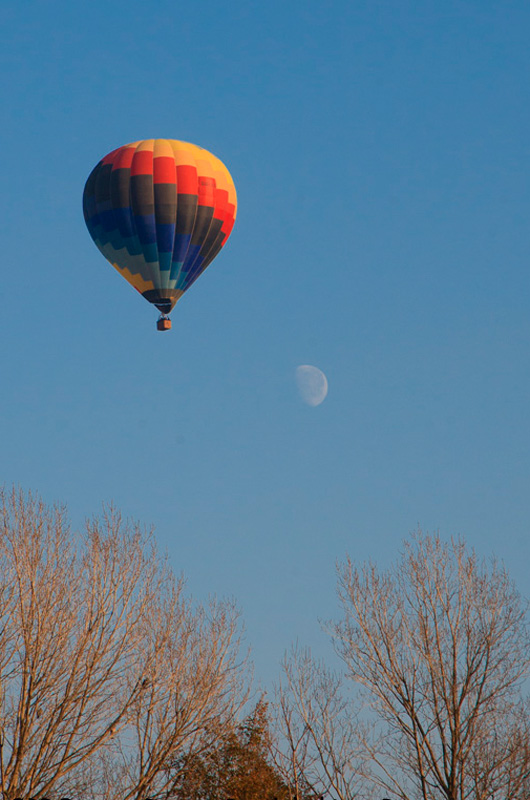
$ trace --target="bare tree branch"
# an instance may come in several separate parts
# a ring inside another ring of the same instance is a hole
[[[407,545],[399,565],[386,572],[379,572],[373,564],[357,569],[350,559],[339,568],[339,595],[344,616],[333,628],[336,650],[348,668],[349,677],[366,690],[372,708],[380,721],[381,735],[366,742],[368,752],[379,768],[377,783],[389,793],[404,800],[525,800],[528,796],[528,714],[521,695],[521,684],[530,671],[530,648],[525,606],[502,565],[495,561],[488,565],[481,561],[460,541],[447,544],[419,533]]]
[[[297,800],[301,797],[329,795],[340,800],[351,800],[358,795],[362,788],[362,725],[352,710],[352,704],[345,697],[345,692],[339,675],[312,658],[310,651],[295,647],[283,664],[282,677],[277,690],[276,711],[276,724],[279,734],[275,754],[276,762],[287,783],[295,787]]]
[[[174,780],[168,765],[175,752],[199,750],[214,729],[219,736],[245,702],[247,679],[245,660],[239,657],[241,632],[238,614],[232,603],[213,601],[208,608],[196,607],[184,596],[184,581],[175,579],[167,563],[157,555],[152,534],[123,521],[116,511],[108,508],[102,518],[88,521],[82,542],[71,535],[64,508],[49,509],[38,499],[16,491],[0,493],[0,787],[5,799],[74,791],[87,797],[127,800],[146,794],[168,797]]]

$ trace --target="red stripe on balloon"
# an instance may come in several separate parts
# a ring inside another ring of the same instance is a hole
[[[102,164],[106,165],[107,164],[112,164],[115,156],[119,151],[122,148],[117,148],[102,159]]]
[[[162,183],[167,184],[175,184],[177,177],[176,168],[174,158],[167,156],[160,156],[153,159],[153,176],[154,184],[158,184]]]
[[[230,234],[233,228],[235,221],[234,213],[235,209],[234,204],[228,203],[227,217],[223,225],[221,230],[225,233],[227,238]]]
[[[113,163],[113,170],[124,168],[131,168],[131,166],[135,151],[133,147],[123,147],[116,151],[116,156]]]
[[[215,179],[203,176],[199,176],[198,181],[198,205],[204,206],[213,207],[215,203],[214,199]]]
[[[137,150],[134,154],[131,166],[131,176],[140,175],[153,175],[153,152],[148,150]]]
[[[179,194],[189,194],[196,195],[198,183],[196,166],[180,165],[177,168],[177,190]]]
[[[224,221],[227,215],[228,201],[228,193],[226,190],[218,189],[216,187],[214,194],[215,203],[214,218]]]

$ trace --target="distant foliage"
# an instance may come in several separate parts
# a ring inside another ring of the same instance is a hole
[[[225,734],[217,746],[209,749],[201,755],[194,755],[173,765],[180,775],[178,790],[175,794],[176,800],[227,800],[231,797],[235,800],[289,800],[289,791],[270,759],[271,738],[266,701],[260,700],[252,712],[241,723]]]

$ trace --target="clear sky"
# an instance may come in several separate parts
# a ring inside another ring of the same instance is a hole
[[[242,610],[259,680],[269,686],[284,651],[295,638],[325,654],[318,620],[335,614],[335,562],[346,554],[384,564],[397,555],[402,539],[418,526],[446,537],[462,534],[483,556],[494,552],[504,560],[522,591],[530,594],[530,530],[530,225],[530,6],[526,0],[391,0],[180,2],[21,0],[2,10],[2,141],[0,345],[0,481],[39,491],[48,502],[66,501],[76,525],[111,499],[126,515],[155,526],[160,543],[198,601],[212,594],[235,597]],[[219,257],[174,309],[172,333],[155,331],[156,311],[109,266],[89,238],[80,209],[85,178],[103,155],[122,144],[150,137],[188,140],[211,150],[227,164],[238,190],[239,210],[233,234]],[[302,404],[296,389],[295,369],[300,363],[318,366],[328,377],[329,395],[317,408]]]

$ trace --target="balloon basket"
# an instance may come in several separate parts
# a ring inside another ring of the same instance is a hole
[[[169,317],[162,316],[158,319],[157,324],[157,330],[160,331],[166,331],[171,329],[171,321]]]

